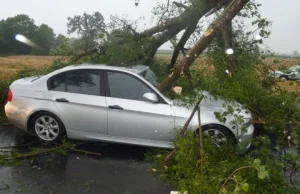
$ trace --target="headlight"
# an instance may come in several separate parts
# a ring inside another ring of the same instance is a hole
[[[245,118],[243,119],[244,121],[243,127],[248,127],[252,124],[253,120],[252,118]]]

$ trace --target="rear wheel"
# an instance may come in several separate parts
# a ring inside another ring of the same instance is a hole
[[[282,76],[278,78],[281,80],[288,80],[288,77],[286,76]]]
[[[60,141],[65,134],[65,129],[60,119],[55,115],[51,113],[47,112],[42,112],[37,114],[36,114],[32,120],[32,127],[31,127],[38,138],[46,142],[56,142]]]

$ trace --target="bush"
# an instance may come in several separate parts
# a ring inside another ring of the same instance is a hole
[[[201,165],[199,144],[199,140],[191,131],[187,131],[184,137],[179,136],[175,141],[176,149],[176,154],[165,164],[164,160],[169,152],[160,150],[153,151],[146,154],[148,160],[152,162],[154,171],[160,172],[162,176],[173,188],[182,192],[187,190],[189,194],[212,193],[243,193],[293,193],[294,191],[288,188],[286,182],[282,169],[282,164],[273,158],[270,149],[266,149],[269,140],[265,137],[257,138],[254,143],[262,148],[251,153],[241,156],[236,153],[232,147],[226,146],[219,148],[210,144],[206,138],[204,141],[204,154],[203,165]]]

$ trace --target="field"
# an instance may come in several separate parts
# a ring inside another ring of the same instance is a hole
[[[51,64],[53,60],[57,59],[59,57],[47,56],[8,56],[6,57],[0,57],[0,78],[1,80],[10,78],[10,76],[14,74],[17,71],[26,68],[43,68]]]
[[[43,68],[50,65],[52,61],[61,57],[47,56],[8,56],[6,57],[0,57],[0,80],[8,79],[17,71],[26,68]],[[300,64],[300,58],[285,58],[273,57],[265,59],[265,63],[273,69],[277,69],[281,66],[289,67]],[[291,91],[300,91],[300,86],[297,86],[296,82],[292,81],[285,81],[278,83],[283,87]],[[196,65],[193,65],[194,68],[200,68],[204,66],[208,66],[205,59],[200,59],[196,61]],[[158,57],[162,58],[165,60],[169,61],[171,57],[169,53],[158,54],[157,58]]]

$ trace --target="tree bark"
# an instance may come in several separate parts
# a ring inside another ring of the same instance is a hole
[[[204,34],[198,41],[177,67],[175,67],[173,72],[163,81],[161,83],[159,86],[159,91],[163,92],[170,88],[170,87],[180,76],[181,72],[183,72],[190,67],[190,66],[195,60],[206,48],[213,40],[215,37],[217,32],[221,30],[224,25],[228,24],[242,9],[250,0],[233,0],[230,4],[224,11],[221,16],[214,21],[208,28],[208,29]]]
[[[172,69],[174,66],[177,60],[179,54],[181,50],[183,50],[186,43],[189,38],[195,30],[197,26],[198,20],[197,22],[193,22],[190,26],[188,26],[186,30],[182,36],[180,40],[175,47],[173,53],[170,64],[169,63],[168,69]]]

